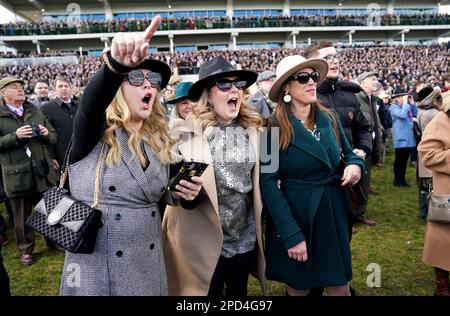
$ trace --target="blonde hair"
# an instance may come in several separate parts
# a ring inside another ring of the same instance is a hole
[[[148,118],[144,120],[140,130],[138,131],[130,127],[130,123],[131,115],[120,88],[119,88],[113,100],[106,110],[106,116],[107,128],[103,136],[104,141],[111,147],[107,155],[106,162],[109,167],[119,162],[121,156],[120,147],[117,139],[114,135],[114,130],[120,128],[124,128],[129,135],[128,146],[135,157],[137,157],[142,166],[146,166],[146,158],[142,146],[142,142],[146,143],[151,147],[162,163],[169,163],[173,162],[171,151],[172,147],[175,145],[175,141],[170,137],[170,133],[166,117],[166,112],[160,101],[160,91],[156,95],[151,114]]]
[[[205,89],[202,94],[199,100],[193,105],[193,109],[192,114],[194,118],[200,119],[202,126],[203,130],[211,126],[217,126],[217,117],[213,107],[209,104],[208,99],[208,89]],[[247,128],[252,126],[256,127],[260,127],[262,124],[262,119],[258,112],[249,107],[244,101],[242,101],[238,115],[239,123],[243,128]]]

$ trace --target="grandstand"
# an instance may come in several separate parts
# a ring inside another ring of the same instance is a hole
[[[438,14],[440,5],[449,4],[446,0],[409,1],[405,0],[384,0],[373,3],[369,1],[351,0],[327,0],[310,2],[295,0],[274,1],[226,0],[195,0],[191,1],[161,0],[136,0],[130,1],[108,0],[78,0],[75,4],[71,1],[43,0],[1,0],[0,3],[25,21],[15,24],[4,24],[0,30],[0,47],[29,52],[58,51],[80,51],[84,54],[97,55],[108,45],[117,31],[137,31],[143,28],[154,15],[159,14],[165,19],[160,29],[151,43],[151,50],[155,52],[174,52],[210,49],[292,48],[305,46],[314,40],[325,39],[339,42],[344,45],[377,44],[381,43],[394,44],[436,43],[438,38],[450,35],[450,16]]]

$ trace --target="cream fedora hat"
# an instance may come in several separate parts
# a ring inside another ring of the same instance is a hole
[[[276,69],[276,73],[277,79],[274,83],[269,92],[269,97],[272,101],[277,102],[279,97],[281,87],[286,81],[290,77],[298,71],[304,68],[312,68],[320,73],[320,78],[316,85],[319,86],[326,76],[328,72],[328,64],[325,60],[321,58],[317,58],[307,59],[300,55],[293,55],[284,58],[279,62]]]

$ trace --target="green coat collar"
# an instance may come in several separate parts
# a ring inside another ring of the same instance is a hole
[[[328,155],[327,150],[330,145],[330,136],[333,136],[332,126],[331,122],[326,113],[321,112],[320,110],[316,109],[316,124],[321,136],[318,142],[296,117],[292,114],[289,115],[289,119],[293,128],[294,132],[293,138],[291,142],[293,146],[294,146],[315,157],[321,161],[331,169],[332,169],[331,163]]]
[[[3,98],[0,98],[0,116],[9,116],[14,117],[14,115],[8,107],[7,107],[5,102]],[[25,118],[27,114],[30,113],[37,111],[37,109],[33,104],[28,101],[24,101],[23,105]]]

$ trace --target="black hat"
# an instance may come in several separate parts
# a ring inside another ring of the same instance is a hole
[[[391,99],[392,98],[394,98],[402,96],[408,95],[408,94],[405,90],[401,88],[397,88],[392,95]]]
[[[247,81],[247,86],[251,85],[255,82],[258,74],[252,71],[242,70],[237,70],[227,61],[222,57],[217,57],[208,61],[201,66],[199,72],[199,79],[189,90],[189,99],[195,101],[199,99],[204,90],[212,84],[217,79],[230,76],[236,76]]]
[[[432,104],[437,97],[441,95],[441,91],[440,87],[436,86],[435,87],[427,86],[423,88],[417,93],[417,98],[416,103],[417,101],[417,106],[422,108]]]
[[[423,88],[417,93],[417,100],[415,101],[419,102],[423,101],[429,94],[433,92],[433,87],[429,86],[427,86]]]
[[[171,70],[170,66],[166,63],[161,61],[147,58],[140,64],[134,67],[133,69],[145,69],[153,71],[151,72],[156,72],[160,74],[162,79],[161,86],[161,90],[167,85],[169,80],[171,76]]]

